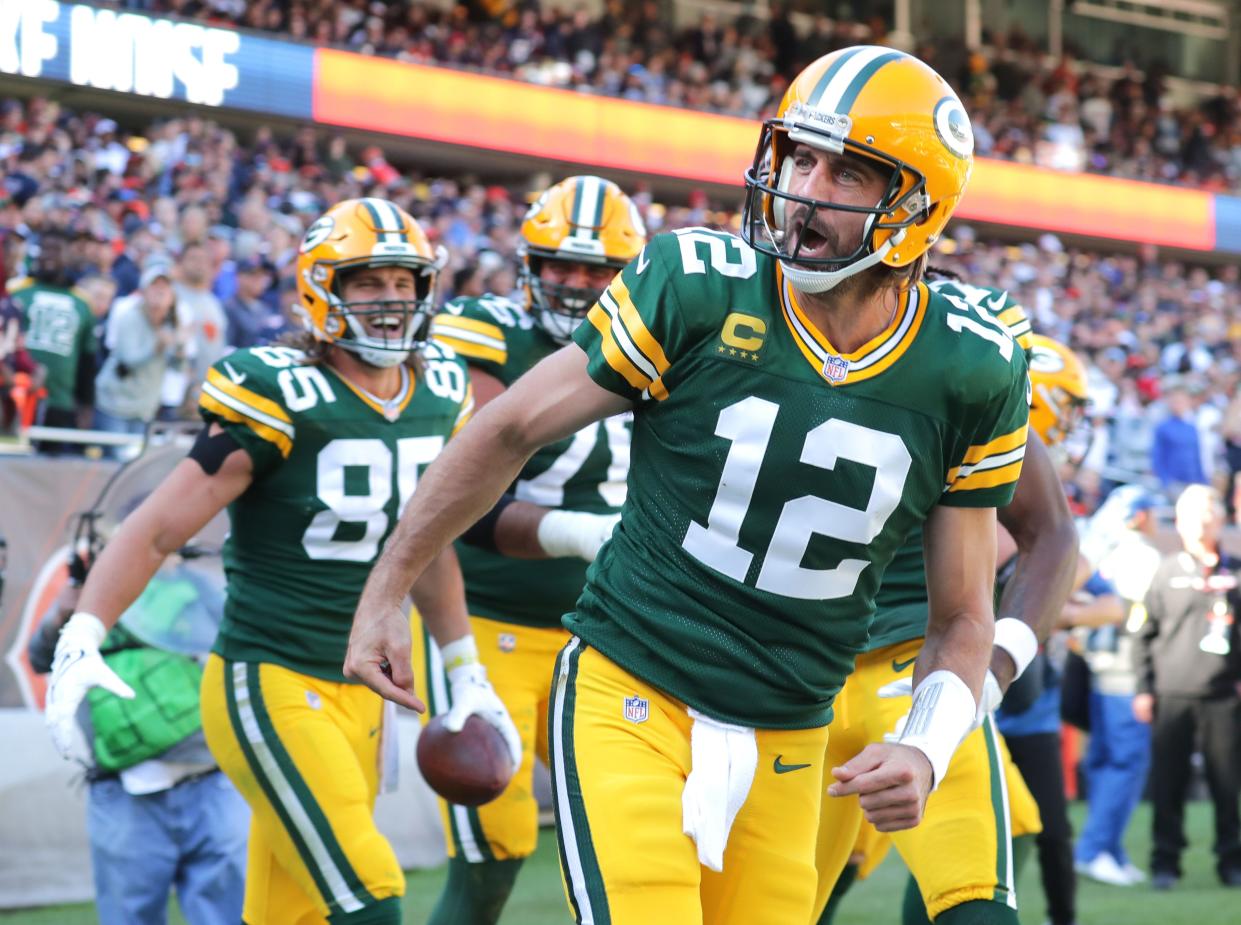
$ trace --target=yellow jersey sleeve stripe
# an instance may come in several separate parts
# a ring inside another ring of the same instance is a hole
[[[1015,482],[1019,479],[1023,461],[1019,460],[1008,465],[998,468],[975,472],[953,484],[948,490],[952,492],[990,488]]]
[[[440,314],[433,319],[432,326],[433,331],[436,327],[450,328],[472,332],[487,338],[503,343],[505,339],[504,331],[497,325],[478,320],[450,314]]]
[[[1024,459],[1025,445],[1004,453],[999,453],[973,464],[959,466],[950,471],[947,481],[949,488],[952,484],[962,481],[977,472],[989,471],[1001,468],[1015,462],[1020,462]]]
[[[661,380],[662,374],[651,359],[638,347],[621,316],[621,309],[609,290],[605,290],[597,304],[605,310],[608,319],[609,331],[613,341],[624,357],[647,382],[643,394],[662,400],[668,397],[666,387]],[[634,316],[638,317],[635,309]],[[663,356],[662,349],[659,356]]]
[[[472,384],[467,384],[466,396],[460,407],[459,413],[455,421],[450,434],[450,439],[454,436],[469,422],[475,409],[475,402],[472,388]]]
[[[260,437],[275,445],[286,459],[290,455],[293,444],[289,436],[249,417],[223,403],[207,391],[206,385],[199,399],[200,407],[226,420],[246,425]]]
[[[1024,423],[1021,427],[1007,434],[997,437],[985,444],[970,446],[962,459],[962,465],[970,465],[981,461],[986,458],[997,454],[1004,453],[1025,445],[1029,425]]]
[[[587,318],[600,334],[600,344],[604,359],[614,372],[623,377],[633,388],[645,391],[651,384],[652,380],[641,373],[621,349],[614,336],[612,318],[600,302],[590,309]]]
[[[436,342],[448,347],[459,355],[468,359],[487,361],[502,365],[507,362],[507,351],[477,344],[438,332],[433,329],[432,336]]]
[[[262,415],[291,426],[292,422],[286,410],[279,404],[242,386],[214,368],[210,368],[207,375],[207,383],[222,393],[251,408]]]
[[[635,306],[621,275],[617,275],[610,286],[609,291],[619,310],[619,318],[636,347],[653,363],[657,374],[654,378],[662,377],[669,368],[670,364],[662,347],[646,326]]]

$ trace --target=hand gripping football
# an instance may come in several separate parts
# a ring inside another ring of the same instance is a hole
[[[451,803],[469,806],[482,805],[496,798],[504,791],[515,771],[504,738],[496,728],[477,715],[470,715],[460,732],[454,733],[444,728],[442,716],[434,717],[422,730],[417,742],[416,757],[421,773],[432,790]]]

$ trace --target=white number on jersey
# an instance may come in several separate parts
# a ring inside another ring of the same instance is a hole
[[[875,467],[876,477],[864,510],[809,495],[790,500],[783,506],[755,584],[758,589],[795,599],[826,600],[852,595],[868,561],[848,558],[832,569],[805,569],[801,564],[814,534],[866,545],[875,539],[899,503],[912,460],[900,436],[832,418],[807,433],[800,457],[802,462],[832,471],[840,458]],[[706,526],[692,521],[681,546],[699,561],[737,581],[743,583],[755,555],[739,546],[739,534],[749,509],[779,409],[775,403],[752,396],[721,410],[715,433],[731,442]]]
[[[398,494],[398,517],[415,490],[421,471],[438,456],[444,445],[443,436],[405,437],[397,441],[395,484],[392,453],[380,439],[336,439],[324,446],[317,458],[316,495],[328,507],[313,518],[303,537],[303,548],[310,559],[372,562],[379,552],[379,543],[389,527],[389,517],[384,509],[391,499],[394,489]],[[366,494],[345,494],[346,468],[365,469]],[[338,540],[334,538],[340,525],[345,522],[365,524],[365,534],[357,540]]]
[[[741,279],[748,279],[758,271],[754,251],[737,238],[730,235],[711,231],[701,228],[689,228],[676,230],[684,270],[687,275],[706,273],[706,265],[700,255],[699,245],[707,246],[712,269],[724,276]],[[737,260],[730,260],[727,250],[729,245],[736,253]]]

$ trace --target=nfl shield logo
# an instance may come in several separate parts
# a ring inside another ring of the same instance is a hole
[[[624,699],[624,718],[633,723],[638,724],[645,722],[648,718],[649,712],[649,702],[644,698],[635,695]]]
[[[501,651],[507,653],[511,652],[515,650],[517,641],[515,635],[510,633],[501,633],[498,638],[498,646]]]
[[[849,362],[845,359],[834,355],[829,357],[824,361],[823,374],[832,384],[837,384],[844,381],[847,376],[849,368]]]

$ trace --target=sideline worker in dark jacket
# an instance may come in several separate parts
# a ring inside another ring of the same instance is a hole
[[[1152,883],[1157,889],[1169,889],[1180,876],[1180,854],[1186,846],[1182,817],[1196,740],[1200,740],[1215,817],[1217,872],[1226,885],[1241,887],[1241,822],[1238,805],[1241,798],[1241,639],[1235,617],[1241,598],[1237,588],[1241,562],[1229,558],[1219,549],[1218,538],[1225,511],[1217,494],[1205,485],[1187,487],[1176,503],[1176,526],[1184,549],[1162,558],[1145,599],[1147,621],[1138,633],[1135,650],[1138,690],[1133,706],[1137,719],[1152,723],[1152,796],[1154,801]]]

